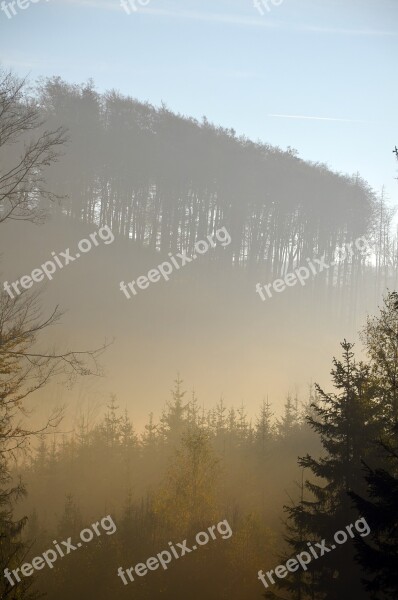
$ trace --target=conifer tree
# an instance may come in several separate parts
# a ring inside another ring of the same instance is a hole
[[[294,431],[299,425],[298,403],[296,398],[294,402],[289,392],[284,407],[285,411],[283,417],[278,421],[277,425],[278,435],[284,440],[290,437]]]
[[[256,420],[255,431],[255,439],[256,445],[262,455],[265,455],[268,451],[274,440],[274,426],[272,422],[273,414],[271,410],[271,406],[267,396],[267,400],[264,399],[261,406],[259,415]]]
[[[214,518],[217,505],[216,492],[219,473],[219,461],[212,448],[207,433],[200,429],[194,431],[188,431],[183,434],[180,445],[170,466],[165,480],[157,497],[155,504],[157,512],[165,523],[173,526],[181,532],[198,531]]]
[[[353,507],[349,492],[354,490],[365,492],[361,461],[366,460],[371,461],[376,457],[372,441],[378,433],[377,408],[373,402],[374,387],[370,375],[370,368],[362,363],[356,363],[352,351],[353,345],[344,340],[342,344],[343,356],[341,361],[334,359],[331,373],[334,385],[338,393],[327,394],[320,387],[316,385],[320,400],[319,405],[312,406],[317,417],[308,417],[309,426],[319,435],[325,453],[319,460],[308,455],[299,459],[299,464],[312,474],[312,480],[306,480],[306,487],[313,498],[300,501],[298,505],[286,508],[289,520],[298,533],[309,542],[325,539],[331,546],[334,533],[348,525],[358,518],[358,513]],[[357,600],[367,597],[360,583],[360,573],[354,560],[354,546],[349,541],[314,562],[311,569],[317,571],[306,575],[307,584],[312,579],[314,597],[329,600],[338,600],[345,596],[349,588]],[[296,539],[292,544],[293,549],[301,541]],[[319,483],[320,478],[325,483]]]
[[[142,443],[145,449],[149,449],[154,448],[158,441],[159,437],[158,426],[154,422],[154,414],[151,412],[149,415],[149,421],[144,427],[144,431],[142,435]]]
[[[350,495],[353,499],[361,515],[365,517],[371,531],[367,539],[358,538],[355,542],[357,550],[357,557],[365,573],[364,580],[366,589],[370,592],[371,600],[395,600],[398,596],[398,572],[397,568],[398,550],[398,450],[391,450],[391,472],[380,468],[373,469],[366,467],[366,474],[368,500],[351,491]]]
[[[66,497],[63,512],[59,520],[57,530],[57,534],[60,538],[65,539],[70,536],[79,532],[82,527],[83,522],[80,510],[73,498],[72,494],[67,494]]]
[[[368,318],[366,324],[361,333],[372,367],[372,375],[377,386],[376,397],[382,417],[386,428],[395,429],[398,422],[398,292],[386,293],[378,314]]]
[[[365,475],[367,486],[367,495],[361,494],[354,490],[349,493],[358,509],[368,522],[371,532],[368,539],[360,539],[356,541],[359,561],[366,573],[365,584],[374,600],[396,599],[398,595],[398,573],[397,569],[398,547],[398,446],[397,442],[398,426],[398,293],[392,292],[384,297],[383,304],[378,315],[368,319],[362,334],[371,360],[372,374],[375,381],[376,397],[380,423],[380,433],[375,442],[380,451],[379,459],[376,467],[372,467],[364,461]]]
[[[103,427],[103,431],[105,436],[106,444],[109,448],[114,448],[118,445],[120,437],[120,426],[122,421],[122,417],[117,415],[117,412],[119,408],[116,403],[116,397],[112,394],[110,404],[107,406],[108,410],[105,415]]]
[[[217,435],[221,435],[225,434],[226,429],[227,425],[227,420],[226,407],[223,398],[221,397],[219,402],[216,406],[215,410],[216,432]]]
[[[198,402],[198,399],[196,395],[195,390],[192,390],[191,399],[188,405],[187,410],[187,419],[189,428],[194,429],[199,426],[200,422],[200,415],[199,417],[200,410]]]
[[[243,402],[241,406],[237,411],[238,415],[237,428],[238,437],[240,446],[245,444],[245,443],[250,441],[251,436],[252,432],[251,424],[247,423],[247,416]]]
[[[187,391],[182,391],[182,384],[183,382],[178,375],[176,380],[174,382],[175,386],[171,393],[172,395],[172,401],[169,401],[161,419],[162,430],[165,440],[172,444],[177,444],[187,424],[187,416],[189,403],[184,403],[184,398]]]

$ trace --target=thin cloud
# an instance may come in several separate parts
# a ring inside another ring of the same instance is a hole
[[[256,17],[235,14],[215,13],[181,10],[175,10],[145,7],[137,7],[139,11],[130,15],[126,15],[126,18],[134,19],[138,14],[156,17],[191,20],[229,25],[245,26],[269,29],[280,29],[291,30],[301,32],[331,34],[366,36],[398,36],[398,31],[392,31],[364,29],[352,29],[325,27],[306,25],[293,25],[270,19],[265,19],[260,16]],[[102,8],[106,10],[125,12],[117,0],[60,0],[61,2],[89,8]]]
[[[113,1],[105,0],[106,1],[98,0],[60,0],[60,3],[88,8],[102,9],[114,11],[119,11],[123,10],[120,4],[117,0]]]
[[[32,58],[24,60],[15,59],[5,56],[1,60],[6,66],[10,68],[14,68],[34,69],[40,67],[49,66],[50,64],[49,60],[32,59]]]
[[[295,119],[304,120],[327,121],[337,122],[356,123],[369,123],[369,121],[349,119],[344,118],[324,117],[313,116],[297,115],[275,114],[268,114],[267,117],[280,118]]]
[[[361,30],[340,28],[333,28],[314,26],[310,26],[305,25],[301,26],[297,26],[295,29],[298,31],[302,31],[316,33],[335,34],[344,35],[361,36],[390,37],[394,37],[398,35],[397,31],[376,30],[366,29]]]

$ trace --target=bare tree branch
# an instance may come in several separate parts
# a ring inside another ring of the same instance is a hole
[[[58,160],[61,152],[61,147],[67,141],[65,128],[59,128],[54,131],[45,130],[39,133],[44,124],[39,111],[33,100],[26,97],[23,91],[27,81],[18,79],[10,73],[0,69],[0,158],[6,157],[6,153],[13,146],[17,145],[20,149],[20,157],[13,166],[8,166],[4,172],[0,171],[0,223],[9,220],[23,220],[41,224],[46,216],[45,203],[61,199],[61,197],[46,189],[44,174],[45,169]],[[32,138],[32,132],[36,132],[36,136]]]

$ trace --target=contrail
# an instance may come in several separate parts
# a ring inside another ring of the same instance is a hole
[[[340,118],[324,117],[312,116],[296,115],[274,114],[269,114],[266,116],[271,117],[283,118],[298,119],[308,120],[329,121],[339,122],[356,123],[369,123],[366,121]]]

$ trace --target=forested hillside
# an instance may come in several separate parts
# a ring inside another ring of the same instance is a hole
[[[316,289],[316,298],[327,298],[323,291],[327,287],[331,310],[352,314],[359,296],[366,294],[373,304],[387,284],[395,285],[398,260],[396,236],[391,230],[392,211],[383,197],[379,197],[360,176],[335,173],[322,164],[311,164],[300,159],[294,150],[284,150],[236,136],[235,132],[210,124],[205,118],[200,122],[174,113],[165,106],[157,108],[111,91],[103,94],[96,93],[93,82],[84,85],[71,85],[57,77],[42,82],[36,93],[48,127],[67,126],[70,142],[62,162],[52,168],[49,181],[58,194],[68,196],[61,209],[64,214],[87,223],[108,224],[114,233],[164,254],[170,251],[184,250],[191,256],[195,242],[225,225],[233,239],[223,259],[231,265],[248,270],[266,283],[315,256],[323,256],[328,264],[334,262],[336,249],[365,235],[374,248],[371,273],[365,268],[366,258],[357,254],[338,263],[308,284]]]

